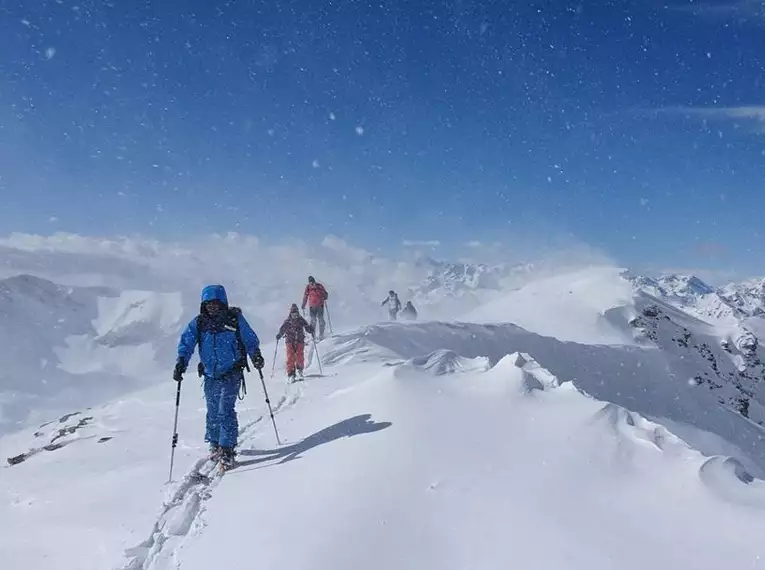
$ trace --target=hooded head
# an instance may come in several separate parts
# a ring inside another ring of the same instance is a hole
[[[228,301],[225,289],[222,285],[208,285],[202,290],[200,312],[206,312],[206,308],[209,303],[213,301],[219,301],[224,307],[228,307]]]
[[[311,284],[315,284],[316,282],[315,278],[313,276],[309,276],[308,278],[308,282]]]
[[[392,290],[389,291],[389,296],[391,297],[395,296],[395,292]]]
[[[299,316],[299,310],[297,304],[293,303],[290,308],[290,317]]]

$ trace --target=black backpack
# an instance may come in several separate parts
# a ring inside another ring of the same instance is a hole
[[[229,328],[233,328],[235,331],[238,347],[242,357],[234,366],[234,369],[246,369],[248,373],[251,371],[248,363],[246,347],[243,341],[239,325],[239,318],[242,313],[241,309],[237,307],[229,307],[224,322],[224,327]],[[196,334],[197,346],[201,348],[201,323],[203,316],[201,313],[196,317],[196,326],[197,336]],[[201,360],[198,365],[198,376],[201,377],[204,375],[204,367]]]

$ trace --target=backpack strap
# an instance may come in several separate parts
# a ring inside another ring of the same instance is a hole
[[[234,316],[235,333],[239,349],[242,355],[243,367],[249,372],[251,372],[248,361],[248,357],[245,345],[242,338],[239,323],[239,318],[242,313],[240,308],[231,306],[229,314]]]
[[[242,338],[239,323],[239,318],[241,315],[241,309],[237,307],[231,307],[229,315],[233,315],[235,323],[234,324],[236,337],[239,349],[242,355],[243,365],[247,372],[251,372],[248,361],[248,357],[245,345]],[[243,400],[247,393],[245,375],[241,374],[241,382],[240,391],[237,396],[240,401]]]
[[[200,362],[199,362],[197,367],[198,377],[201,378],[204,376],[204,366],[201,360],[201,327],[200,329],[202,313],[196,316],[196,337],[197,349],[199,353]]]

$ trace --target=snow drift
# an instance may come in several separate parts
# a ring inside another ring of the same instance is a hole
[[[0,282],[1,358],[10,364],[0,382],[5,426],[45,404],[35,426],[0,438],[0,451],[7,462],[0,474],[8,501],[0,503],[0,519],[15,522],[0,538],[4,560],[11,568],[167,569],[279,567],[284,568],[506,568],[511,566],[584,568],[757,567],[765,504],[762,357],[755,311],[701,311],[713,293],[692,279],[636,284],[616,268],[599,266],[537,278],[529,268],[423,261],[413,264],[382,258],[331,238],[318,247],[298,243],[267,247],[251,237],[221,236],[189,246],[122,240],[100,241],[70,236],[47,238],[15,236],[1,242],[7,279]],[[257,377],[249,376],[249,395],[240,405],[240,465],[222,478],[191,477],[204,456],[202,391],[191,374],[183,384],[175,480],[165,486],[175,385],[168,377],[178,331],[197,312],[199,287],[208,282],[223,282],[266,343],[263,350],[269,368],[276,347],[268,341],[292,301],[298,302],[308,273],[329,285],[334,337],[318,344],[324,374],[318,374],[318,354],[309,351],[307,381],[289,386],[283,382],[282,352],[277,354],[276,378],[266,380],[284,445],[276,446]],[[378,302],[391,287],[422,301],[419,323],[373,323],[382,317]],[[694,548],[682,545],[684,528],[694,528]]]
[[[220,479],[201,481],[181,476],[165,489],[168,423],[173,383],[142,392],[139,397],[89,411],[87,424],[60,439],[70,443],[56,450],[39,452],[2,472],[10,500],[0,508],[17,523],[0,537],[0,546],[12,567],[49,568],[198,569],[220,564],[232,569],[253,567],[304,568],[477,567],[491,569],[512,566],[586,568],[748,567],[760,557],[765,489],[750,467],[752,457],[698,453],[665,426],[619,404],[592,397],[595,391],[615,395],[619,385],[657,414],[657,401],[667,402],[661,410],[675,413],[669,392],[682,386],[659,374],[658,351],[636,347],[588,346],[546,338],[513,326],[441,323],[393,324],[368,327],[321,344],[325,374],[295,385],[269,382],[283,445],[277,447],[262,401],[252,394],[241,408],[240,465]],[[184,388],[178,470],[189,472],[203,452],[200,393],[192,381]],[[58,434],[55,425],[3,440],[18,445]],[[701,412],[703,392],[682,395],[686,405],[680,413]],[[715,413],[711,416],[744,432],[745,418]],[[694,548],[679,546],[678,529],[694,528]],[[73,415],[58,425],[77,425],[85,418]],[[96,552],[82,544],[99,544]]]

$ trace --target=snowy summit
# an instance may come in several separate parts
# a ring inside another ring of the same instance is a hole
[[[201,291],[204,275],[190,283],[174,280],[172,274],[194,275],[196,256],[168,245],[147,259],[136,246],[104,254],[104,248],[47,241],[44,247],[7,243],[10,275],[0,283],[4,361],[16,363],[2,380],[3,520],[13,521],[0,538],[0,547],[10,568],[148,569],[263,568],[506,568],[515,566],[588,569],[699,568],[758,568],[764,558],[760,537],[765,531],[765,414],[763,352],[756,334],[741,332],[759,317],[752,312],[708,313],[709,301],[735,290],[746,306],[757,304],[757,287],[710,288],[695,278],[636,277],[612,266],[589,267],[538,276],[526,267],[521,286],[517,269],[431,261],[407,266],[329,241],[300,264],[283,267],[277,278],[291,288],[279,303],[272,284],[250,278],[235,250],[268,259],[271,247],[237,239],[213,246],[230,250],[231,287]],[[236,449],[226,473],[217,470],[207,443],[230,432],[230,424],[210,425],[214,386],[196,376],[198,357],[190,352],[199,325],[202,337],[203,363],[208,372],[237,364],[219,351],[226,341],[234,352],[239,325],[250,356],[264,355],[262,386],[255,366],[245,373],[246,388],[227,395],[238,416],[234,439],[214,441]],[[240,306],[260,345],[242,323],[216,334],[214,321],[193,321],[200,309],[200,300]],[[182,379],[172,481],[167,482],[176,387],[172,377],[178,342],[184,329]],[[391,286],[418,307],[417,320],[388,321],[389,306],[379,306]],[[326,329],[320,341],[318,307],[323,307]],[[694,527],[694,547],[678,538]],[[32,270],[42,255],[49,261],[37,276]],[[309,282],[301,265],[312,266]]]

